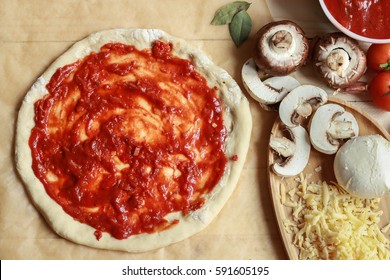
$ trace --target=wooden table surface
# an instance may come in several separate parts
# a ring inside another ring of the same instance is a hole
[[[245,165],[235,192],[216,219],[203,231],[183,241],[161,249],[138,254],[94,249],[72,243],[56,235],[33,206],[25,191],[14,164],[14,138],[17,115],[22,99],[33,83],[52,61],[77,41],[96,31],[114,28],[157,28],[184,39],[203,50],[215,63],[229,72],[243,89],[240,74],[242,65],[251,55],[254,34],[260,27],[273,19],[291,19],[302,25],[309,36],[333,30],[321,12],[317,1],[307,0],[253,1],[248,11],[253,21],[253,28],[250,38],[238,48],[231,41],[227,26],[212,26],[210,22],[216,9],[230,1],[223,0],[126,0],[85,0],[48,1],[42,0],[0,0],[0,117],[2,125],[0,142],[0,259],[271,259],[287,259],[280,236],[271,202],[267,178],[267,154],[269,134],[277,113],[263,111],[258,104],[245,93],[250,101],[253,124],[251,143]],[[375,108],[367,94],[354,95],[342,94],[337,96],[349,101],[362,108],[380,123],[384,129],[390,132],[390,113]],[[310,68],[306,67],[293,75],[303,83],[324,86]],[[301,8],[291,8],[290,1]]]

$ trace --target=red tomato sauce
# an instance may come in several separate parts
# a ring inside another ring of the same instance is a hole
[[[47,85],[48,94],[35,103],[35,126],[32,130],[29,142],[33,159],[32,168],[51,198],[76,220],[96,228],[95,235],[99,241],[103,231],[118,239],[124,239],[132,235],[160,231],[178,223],[177,219],[167,218],[168,213],[179,212],[186,215],[202,206],[205,201],[205,195],[212,191],[221,178],[226,168],[227,160],[223,149],[227,133],[223,123],[223,109],[217,94],[217,88],[210,88],[205,78],[196,71],[192,62],[172,55],[172,44],[156,41],[150,49],[138,50],[133,46],[116,43],[107,44],[101,47],[100,52],[92,53],[83,59],[58,69]]]
[[[390,0],[324,0],[325,3],[330,12],[338,22],[351,31],[355,33],[366,37],[378,39],[390,39]]]

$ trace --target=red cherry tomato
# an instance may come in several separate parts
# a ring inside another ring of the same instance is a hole
[[[372,44],[367,51],[367,66],[371,69],[375,71],[385,71],[390,70],[390,43],[386,43],[388,44]]]
[[[372,99],[375,105],[385,110],[390,111],[390,71],[386,72],[382,72],[375,76],[371,82],[370,83],[369,88],[369,92]]]

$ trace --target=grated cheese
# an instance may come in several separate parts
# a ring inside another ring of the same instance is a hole
[[[385,234],[386,233],[390,230],[390,223],[388,224],[381,229],[381,232]]]
[[[284,205],[286,201],[286,198],[285,185],[281,183],[280,187],[281,189],[281,203]]]
[[[330,185],[325,182],[316,184],[307,182],[307,178],[300,176],[297,185],[288,190],[283,184],[283,205],[291,209],[291,216],[283,222],[286,232],[293,234],[293,243],[299,250],[299,259],[390,259],[390,241],[384,234],[389,230],[390,224],[381,229],[378,225],[382,213],[379,209],[379,199],[363,199],[351,196],[340,189],[335,185]]]

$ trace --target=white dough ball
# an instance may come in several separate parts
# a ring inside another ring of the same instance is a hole
[[[366,136],[361,136],[353,138],[348,141],[340,148],[335,157],[334,164],[334,171],[338,184],[351,194],[363,198],[375,198],[384,196],[390,194],[390,142],[380,135],[370,135]]]

